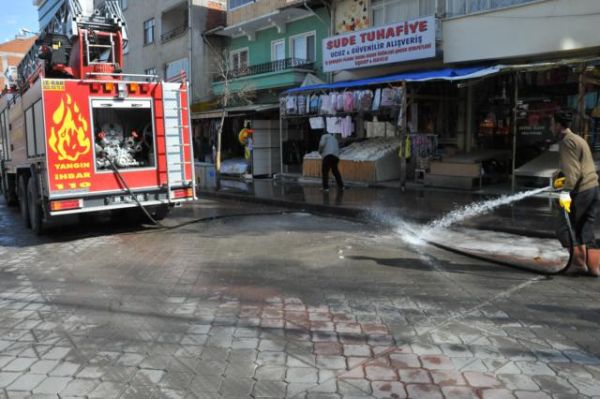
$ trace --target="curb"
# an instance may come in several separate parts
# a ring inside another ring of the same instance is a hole
[[[365,220],[369,212],[359,208],[348,208],[316,204],[278,199],[259,197],[228,192],[208,191],[198,191],[198,198],[224,199],[257,204],[288,208],[321,214],[337,216],[361,220]],[[464,223],[463,226],[480,230],[498,232],[522,236],[540,238],[556,238],[555,232],[550,230],[521,228],[517,226],[505,226],[501,225],[491,226],[480,225],[476,223]],[[411,217],[407,215],[407,219],[416,223],[425,224],[431,221],[431,219]]]

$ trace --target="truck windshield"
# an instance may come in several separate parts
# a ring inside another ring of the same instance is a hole
[[[125,169],[155,167],[155,152],[154,129],[152,115],[151,102],[142,100],[138,101],[130,101],[92,100],[94,137],[95,141],[95,158],[96,170],[102,170],[111,169],[113,165],[120,169]]]

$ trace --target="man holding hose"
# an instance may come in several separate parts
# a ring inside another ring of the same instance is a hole
[[[560,191],[559,200],[560,206],[567,211],[573,231],[573,257],[569,272],[589,274],[596,277],[600,276],[600,250],[595,247],[594,224],[600,202],[599,196],[598,177],[589,145],[584,139],[570,130],[572,114],[564,110],[555,114],[553,129],[558,139],[560,163],[559,165],[561,177],[554,181],[554,187]],[[565,247],[571,245],[570,241],[563,232],[568,232],[568,227],[562,218],[563,224],[559,230],[559,239]]]

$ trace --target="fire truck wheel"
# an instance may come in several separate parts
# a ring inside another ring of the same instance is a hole
[[[37,185],[34,178],[29,178],[27,185],[27,200],[29,212],[31,229],[37,234],[43,234],[43,216],[41,206],[39,202]]]
[[[169,214],[170,210],[171,209],[169,205],[159,205],[155,207],[153,208],[155,209],[151,209],[151,214],[154,219],[158,221],[162,220]]]
[[[27,176],[21,175],[18,179],[18,197],[20,213],[24,223],[26,227],[30,227],[30,219],[28,206],[27,195]]]

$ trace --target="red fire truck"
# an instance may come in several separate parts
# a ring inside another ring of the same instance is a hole
[[[0,138],[2,142],[1,178],[4,195],[8,204],[19,206],[24,223],[39,234],[50,219],[70,214],[105,211],[127,212],[142,205],[155,219],[162,219],[173,205],[194,199],[194,175],[187,82],[159,82],[156,76],[121,74],[126,33],[125,22],[117,0],[107,0],[87,16],[79,0],[65,0],[51,22],[42,30],[36,43],[18,67],[17,79],[0,99]]]

